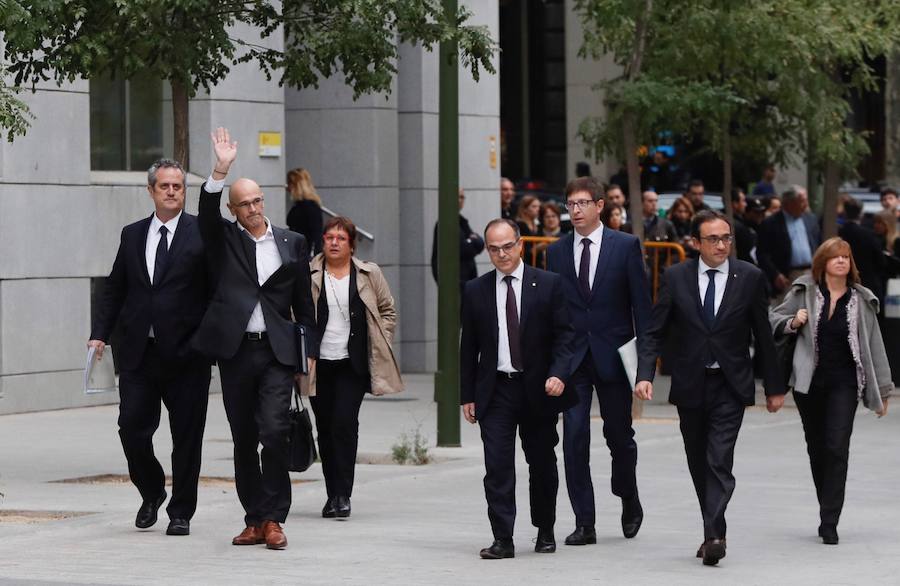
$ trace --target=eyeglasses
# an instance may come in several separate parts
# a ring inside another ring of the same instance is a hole
[[[721,243],[728,245],[732,244],[734,240],[734,236],[730,234],[726,235],[720,236],[710,236],[700,237],[700,240],[709,244],[715,246]]]
[[[496,246],[488,245],[487,247],[489,254],[494,255],[498,255],[502,252],[505,254],[510,254],[514,249],[519,242],[518,238],[517,240],[513,241],[500,246]]]
[[[248,209],[251,206],[259,206],[264,200],[263,196],[259,196],[251,200],[241,202],[233,205],[236,207],[244,209]]]
[[[574,201],[566,201],[565,206],[570,212],[577,208],[583,211],[590,206],[596,203],[592,200],[578,200]]]

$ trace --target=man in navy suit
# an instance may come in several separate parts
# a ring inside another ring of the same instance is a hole
[[[769,280],[774,297],[780,300],[789,289],[792,282],[801,275],[810,273],[813,255],[821,242],[821,232],[817,217],[809,211],[808,200],[806,189],[800,186],[794,186],[782,194],[783,210],[766,218],[759,227],[758,234],[757,257],[759,266],[764,272]]]
[[[704,528],[704,541],[697,553],[705,565],[715,565],[726,554],[726,535],[725,509],[736,486],[732,470],[735,445],[745,408],[755,402],[755,381],[749,349],[755,340],[763,374],[768,411],[775,412],[783,405],[785,386],[776,357],[772,332],[769,324],[765,277],[758,268],[747,262],[729,258],[734,240],[732,225],[725,215],[713,211],[701,211],[692,220],[691,233],[701,257],[671,266],[665,272],[650,326],[639,344],[638,382],[634,392],[639,398],[650,399],[657,358],[666,336],[674,336],[670,402],[677,406],[688,465],[701,509]]]
[[[130,478],[139,491],[143,501],[135,521],[136,527],[147,528],[156,523],[158,509],[166,499],[164,471],[154,454],[152,438],[159,425],[162,401],[167,407],[173,443],[172,462],[172,497],[167,508],[170,519],[167,535],[189,535],[189,523],[196,509],[202,440],[206,419],[211,362],[191,350],[190,341],[206,309],[209,293],[204,249],[196,217],[184,212],[185,172],[176,161],[160,158],[148,171],[148,191],[155,204],[155,214],[123,228],[119,249],[101,299],[88,344],[101,356],[117,320],[123,325],[122,343],[115,351],[120,369],[119,433],[128,464]]]
[[[495,219],[485,228],[485,239],[494,270],[467,283],[464,296],[460,350],[462,412],[468,422],[479,422],[484,451],[486,472],[484,485],[494,543],[480,552],[483,559],[514,558],[513,529],[516,514],[515,495],[515,438],[517,426],[528,465],[532,524],[538,528],[535,552],[552,553],[556,548],[554,532],[558,476],[554,449],[559,440],[556,428],[558,413],[574,403],[576,396],[566,388],[573,330],[564,304],[558,302],[563,290],[559,276],[526,265],[521,261],[522,245],[517,224],[509,219]]]
[[[651,307],[649,287],[639,240],[635,236],[604,228],[599,218],[604,205],[602,188],[593,178],[583,177],[571,181],[566,188],[566,203],[575,231],[553,244],[548,250],[548,270],[560,274],[564,299],[575,327],[572,361],[569,368],[578,403],[564,413],[564,432],[563,445],[568,492],[576,519],[576,530],[566,538],[566,545],[596,544],[594,492],[590,474],[590,412],[593,394],[596,389],[603,421],[603,432],[612,457],[611,491],[622,500],[621,525],[626,538],[635,537],[644,518],[636,482],[637,450],[631,416],[633,382],[628,379],[617,350],[636,336],[640,339],[649,322]]]

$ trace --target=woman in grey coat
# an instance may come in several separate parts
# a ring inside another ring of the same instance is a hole
[[[847,241],[836,237],[826,241],[817,250],[812,261],[812,276],[805,275],[795,280],[784,300],[772,313],[771,320],[776,340],[785,336],[797,335],[788,386],[793,387],[795,401],[802,420],[812,474],[820,507],[819,534],[825,544],[838,544],[837,525],[843,504],[848,466],[849,443],[858,400],[881,417],[886,413],[889,397],[894,387],[882,338],[877,322],[878,300],[870,290],[860,285],[858,272]]]

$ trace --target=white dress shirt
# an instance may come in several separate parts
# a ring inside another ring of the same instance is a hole
[[[263,285],[268,278],[282,265],[282,260],[276,244],[270,221],[265,216],[266,232],[261,238],[256,238],[239,223],[237,223],[239,229],[247,234],[256,244],[255,248],[256,266],[259,285]],[[262,332],[267,330],[260,302],[257,302],[246,327],[246,332]]]
[[[590,287],[593,287],[597,264],[600,252],[602,238],[602,234],[604,227],[602,222],[599,227],[586,237],[591,241],[590,251],[589,280]],[[574,237],[573,250],[576,278],[580,276],[580,268],[582,252],[583,248],[582,241],[585,237],[576,232],[572,233]]]
[[[168,231],[167,238],[167,249],[170,249],[182,212],[179,212],[175,217],[166,222],[162,222],[156,214],[153,215],[149,226],[145,249],[145,259],[150,282],[152,285],[155,272],[156,251],[161,237],[160,228],[164,225]],[[151,337],[155,337],[152,325],[147,336]]]
[[[727,260],[713,270],[717,271],[715,274],[714,314],[717,315],[728,283],[729,267],[729,261]],[[698,284],[700,295],[700,303],[702,308],[710,278],[706,271],[712,269],[700,257],[698,265]],[[719,368],[719,364],[716,360],[710,367],[713,368]]]
[[[320,351],[319,358],[327,360],[341,360],[349,357],[350,318],[349,297],[350,273],[340,279],[334,277],[326,271],[322,294],[326,295],[329,313],[325,329],[320,344]]]
[[[498,349],[497,370],[502,372],[511,373],[518,372],[513,366],[511,360],[506,316],[507,284],[503,279],[507,275],[496,269],[496,297],[498,324]],[[522,283],[524,270],[524,263],[520,261],[516,269],[511,273],[513,290],[516,300],[517,315],[521,318]],[[520,321],[520,332],[521,330],[521,319]]]

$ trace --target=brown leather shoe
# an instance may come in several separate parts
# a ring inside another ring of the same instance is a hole
[[[268,549],[278,550],[283,549],[287,546],[287,540],[281,527],[276,521],[265,521],[262,526],[262,532],[264,536],[264,540]]]
[[[248,525],[239,535],[233,538],[232,543],[234,545],[253,545],[265,543],[265,538],[261,528],[253,525]]]

